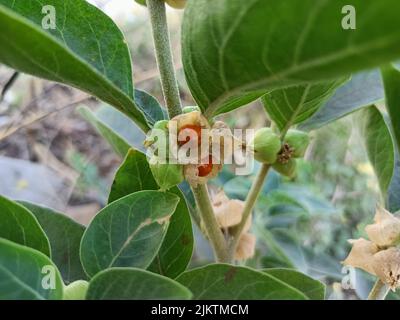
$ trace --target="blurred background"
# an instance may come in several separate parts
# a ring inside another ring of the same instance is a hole
[[[257,255],[246,263],[259,268],[274,267],[295,268],[325,282],[328,286],[327,297],[331,299],[352,299],[365,298],[372,284],[371,280],[364,272],[343,270],[340,262],[344,259],[350,247],[346,240],[363,236],[363,227],[372,221],[378,196],[377,185],[373,171],[367,160],[363,146],[350,116],[311,133],[314,138],[305,160],[300,163],[297,179],[290,181],[282,178],[274,172],[270,173],[254,215],[253,231],[257,236]],[[130,121],[113,109],[74,89],[26,75],[20,74],[0,102],[0,193],[14,199],[21,199],[45,205],[66,213],[83,224],[87,224],[98,210],[105,205],[114,174],[122,160],[86,120],[81,111],[83,106],[87,106],[99,117],[115,128],[135,147],[141,148],[144,135]],[[146,9],[131,0],[89,0],[112,18],[123,31],[132,53],[135,86],[150,93],[163,103],[153,50],[150,26]],[[182,11],[168,10],[173,50],[183,104],[189,106],[194,104],[184,78],[180,56],[180,26],[182,19]],[[264,126],[269,122],[267,116],[260,103],[256,102],[222,117],[233,128],[256,128]],[[250,186],[253,176],[235,177],[230,167],[226,167],[220,176],[211,183],[215,190],[223,187],[226,193],[233,198],[244,199]],[[197,247],[193,260],[193,266],[211,261],[211,251],[197,231]],[[0,65],[0,90],[14,74],[13,70]],[[342,281],[346,282],[346,276],[352,276],[357,290],[343,290]]]

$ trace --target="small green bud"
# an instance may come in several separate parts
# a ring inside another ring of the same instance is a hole
[[[304,132],[296,130],[289,130],[285,138],[285,142],[293,149],[293,154],[291,155],[295,158],[300,158],[304,157],[306,151],[309,145],[310,140],[308,134]]]
[[[297,164],[295,159],[290,159],[287,163],[283,163],[277,162],[273,165],[274,170],[281,174],[290,178],[293,178],[296,174],[296,170]]]
[[[201,109],[197,106],[187,106],[182,109],[182,113],[188,113],[196,111],[201,112]]]
[[[271,128],[262,128],[257,131],[252,142],[252,146],[254,151],[254,156],[256,160],[262,163],[271,164],[275,163],[277,159],[278,154],[281,149],[281,142],[278,135],[273,132]]]
[[[70,283],[68,286],[64,287],[63,301],[64,300],[85,300],[87,290],[89,285],[87,281],[81,280],[77,280],[77,281]]]
[[[150,168],[154,178],[159,186],[161,190],[167,190],[181,183],[184,179],[183,166],[179,164],[161,163],[160,159],[156,156],[153,156],[149,162]]]

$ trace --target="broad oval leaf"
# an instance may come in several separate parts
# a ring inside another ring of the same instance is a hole
[[[50,253],[51,251],[49,241],[44,231],[35,217],[29,210],[17,203],[4,197],[0,196],[0,238],[4,238],[19,244],[30,247],[39,251],[50,257]]]
[[[302,130],[312,130],[317,129],[363,108],[379,102],[384,99],[384,91],[381,77],[379,69],[355,74],[349,82],[337,89],[336,93],[331,98],[331,99],[310,118],[299,125]]]
[[[149,127],[142,112],[136,105],[134,101],[131,60],[129,50],[121,32],[109,17],[95,7],[83,0],[66,1],[58,0],[39,1],[35,0],[0,0],[0,39],[3,50],[0,50],[0,62],[20,71],[47,79],[71,85],[89,93],[112,105],[130,117],[145,131]],[[48,25],[51,13],[55,13],[55,29],[41,27],[43,23]]]
[[[321,282],[310,277],[296,270],[290,269],[274,268],[269,269],[265,269],[262,271],[278,279],[279,279],[297,289],[307,296],[311,300],[325,300],[325,285]]]
[[[100,272],[90,282],[86,298],[89,300],[107,300],[111,299],[128,300],[186,300],[190,299],[192,295],[189,290],[177,282],[165,277],[144,270],[133,268],[114,268]]]
[[[365,142],[368,157],[373,167],[378,180],[381,192],[386,202],[387,196],[387,192],[393,176],[395,161],[395,155],[394,146],[391,134],[383,116],[376,106],[371,106],[360,111],[356,114],[357,120],[360,124],[360,133]]]
[[[306,0],[302,1],[292,0],[277,1],[271,0],[221,0],[217,1],[197,0],[188,2],[185,12],[183,27],[183,61],[186,78],[193,96],[209,117],[219,113],[226,112],[252,101],[271,90],[311,82],[317,82],[342,77],[363,69],[371,68],[396,59],[400,56],[400,26],[398,22],[398,12],[400,12],[400,2],[396,0],[378,1],[352,0]],[[347,5],[352,5],[356,8],[358,27],[354,30],[345,30],[342,26],[342,21],[346,15],[342,13],[342,8]]]
[[[126,196],[110,204],[101,210],[93,219],[83,235],[80,251],[81,259],[85,271],[90,278],[102,270],[114,267],[130,267],[147,268],[150,264],[158,251],[166,233],[169,219],[175,210],[180,198],[173,194],[155,191],[141,191]]]
[[[393,67],[390,65],[382,68],[382,74],[384,85],[385,90],[386,106],[388,113],[390,117],[391,126],[394,137],[396,141],[397,149],[400,150],[400,71]]]
[[[31,211],[38,220],[41,226],[44,230],[50,242],[52,260],[57,266],[66,284],[73,282],[77,280],[86,279],[86,275],[83,270],[79,255],[80,242],[85,229],[85,227],[74,221],[63,213],[60,213],[52,209],[27,202],[21,201],[20,203],[25,207]]]
[[[275,277],[268,274],[253,269],[225,264],[213,264],[188,271],[176,278],[175,280],[187,287],[193,294],[194,299],[198,300],[203,299],[210,300],[219,299],[223,300],[227,299],[234,300],[238,299],[249,300],[255,299],[260,300],[273,300],[278,299],[301,300],[308,300],[307,296],[294,287]]]
[[[300,85],[283,89],[278,89],[271,92],[262,97],[262,101],[267,112],[271,119],[283,133],[285,132],[291,127],[306,120],[316,113],[323,104],[331,97],[332,97],[338,87],[343,84],[344,79],[317,84]]]
[[[193,252],[193,234],[191,221],[187,205],[184,197],[178,188],[176,187],[168,191],[179,196],[180,200],[175,211],[170,220],[167,233],[161,246],[149,269],[150,270],[172,278],[174,278],[184,271],[189,263]],[[153,177],[145,155],[138,151],[131,149],[128,153],[124,162],[118,170],[115,177],[110,193],[109,202],[110,203],[130,193],[143,190],[158,190],[159,188]]]
[[[61,277],[56,267],[48,257],[36,250],[15,243],[4,239],[0,238],[0,300],[4,299],[9,300],[57,300],[62,299],[63,293],[63,285]],[[54,281],[54,288],[49,288],[46,286],[51,284],[45,278],[51,276],[51,281]]]

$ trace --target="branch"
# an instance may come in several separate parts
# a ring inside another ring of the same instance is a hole
[[[178,84],[176,79],[168,28],[165,4],[163,0],[147,0],[147,6],[150,14],[150,18],[152,29],[156,56],[158,67],[160,74],[162,88],[165,101],[168,112],[170,118],[180,114],[182,109],[179,92]]]

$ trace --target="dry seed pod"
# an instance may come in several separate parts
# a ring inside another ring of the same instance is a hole
[[[244,202],[239,200],[233,199],[228,198],[223,191],[220,191],[213,200],[213,204],[214,212],[220,227],[223,228],[228,228],[236,225],[240,223],[244,206]]]
[[[355,240],[348,240],[348,242],[352,244],[352,248],[348,256],[342,263],[345,265],[354,267],[362,269],[374,275],[375,273],[373,266],[373,257],[379,250],[377,246],[372,242],[362,238]]]
[[[190,164],[184,166],[184,177],[192,187],[196,187],[200,184],[205,184],[211,179],[216,177],[222,168],[221,164],[207,164]]]
[[[185,126],[192,125],[196,125],[201,127],[202,128],[210,128],[209,124],[206,118],[202,115],[200,111],[192,111],[192,112],[181,114],[176,116],[169,121],[174,122],[176,122],[176,126],[178,131],[184,127]]]
[[[393,247],[374,254],[373,259],[372,266],[375,273],[379,278],[382,282],[390,286],[393,291],[400,286],[400,249]]]
[[[239,240],[238,246],[237,246],[235,254],[234,259],[239,261],[244,260],[246,260],[254,256],[255,252],[256,238],[253,234],[247,233],[243,233],[245,234],[242,234]]]
[[[291,155],[295,158],[303,158],[308,147],[310,141],[309,136],[307,133],[297,130],[292,129],[287,132],[285,139],[285,141],[293,150],[293,154]]]
[[[261,128],[256,132],[254,137],[251,143],[254,153],[254,158],[261,163],[272,164],[276,162],[278,154],[281,149],[281,142],[278,136],[273,132],[271,128]]]
[[[394,245],[398,243],[400,239],[400,219],[396,217],[388,211],[381,207],[377,207],[377,209],[374,220],[376,223],[366,226],[365,230],[368,235],[369,239],[379,246],[381,247],[385,247]]]

